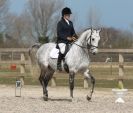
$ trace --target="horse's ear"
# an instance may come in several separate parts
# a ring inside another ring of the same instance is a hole
[[[92,28],[91,29],[91,30],[93,34],[95,30]]]
[[[97,32],[100,33],[101,31],[101,29],[98,29]]]

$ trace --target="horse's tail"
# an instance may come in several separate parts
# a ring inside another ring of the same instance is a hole
[[[31,60],[32,65],[33,64],[36,64],[36,58],[35,58],[37,50],[41,47],[42,44],[40,43],[36,43],[29,48],[29,53],[28,51],[29,55],[29,56]]]

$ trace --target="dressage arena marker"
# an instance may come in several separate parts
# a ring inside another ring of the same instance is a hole
[[[125,103],[125,101],[123,99],[124,95],[127,93],[128,89],[112,89],[112,90],[116,96],[117,100],[116,98],[115,103]]]
[[[21,97],[22,82],[20,80],[16,79],[15,90],[15,97]]]

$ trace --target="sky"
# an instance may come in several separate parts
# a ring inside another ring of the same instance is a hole
[[[96,14],[98,15],[100,22],[101,26],[113,27],[116,28],[124,30],[128,30],[133,31],[133,12],[132,14],[133,8],[133,0],[64,0],[65,2],[65,6],[69,7],[72,9],[73,15],[76,15],[76,19],[74,20],[79,24],[75,24],[79,27],[79,26],[84,28],[88,26],[89,20],[89,16],[88,18],[89,12],[89,11],[93,9]],[[26,0],[11,0],[12,6],[11,4],[10,10],[13,12],[20,14],[22,11],[24,7]]]

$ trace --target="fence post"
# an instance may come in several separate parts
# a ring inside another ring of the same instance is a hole
[[[32,62],[31,57],[29,54],[30,67],[30,72],[32,77],[34,75],[33,70]]]
[[[0,62],[1,60],[1,52],[0,54]]]
[[[84,80],[84,88],[88,88],[88,81],[85,77]]]
[[[25,68],[25,58],[24,53],[21,53],[21,61],[20,68],[20,72],[21,76],[20,74],[20,79],[22,83],[23,86],[24,84],[24,80]]]
[[[0,62],[1,64],[1,51],[0,53]],[[0,69],[1,69],[1,65],[0,64]]]
[[[119,88],[122,88],[120,89],[124,88],[123,82],[124,70],[124,59],[123,55],[119,53],[119,80],[118,82]]]
[[[56,77],[53,76],[51,80],[51,87],[55,87],[56,85]]]

